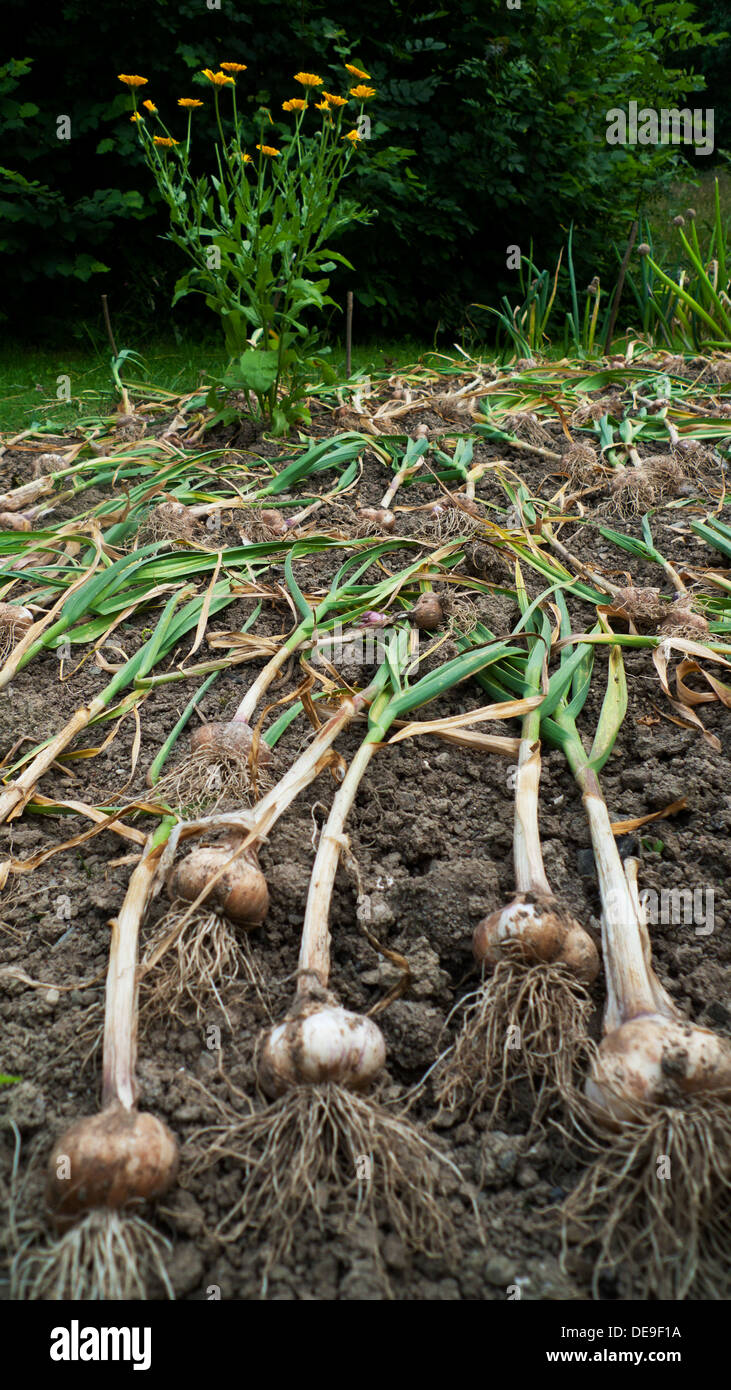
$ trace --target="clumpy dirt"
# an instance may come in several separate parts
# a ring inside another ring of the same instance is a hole
[[[251,955],[266,985],[259,993],[240,979],[223,985],[221,999],[183,1007],[180,1016],[147,1014],[141,991],[139,1102],[169,1124],[181,1147],[180,1182],[157,1206],[154,1220],[172,1245],[167,1265],[176,1298],[248,1300],[503,1300],[512,1285],[529,1301],[590,1298],[592,1263],[575,1255],[561,1268],[554,1212],[581,1172],[582,1154],[551,1125],[529,1137],[529,1096],[491,1130],[484,1119],[437,1121],[431,1140],[462,1173],[448,1178],[445,1198],[460,1257],[441,1260],[412,1254],[392,1228],[356,1221],[343,1237],[323,1209],[301,1220],[291,1253],[272,1264],[266,1241],[223,1242],[215,1231],[236,1199],[242,1176],[231,1160],[194,1175],[201,1130],[216,1122],[223,1102],[245,1109],[255,1090],[254,1049],[260,1029],[283,1012],[291,996],[314,847],[337,784],[326,770],[278,822],[259,854],[272,898],[266,924],[250,936]],[[437,1113],[427,1073],[459,1027],[455,1005],[476,983],[470,940],[476,923],[513,894],[511,762],[424,736],[378,750],[364,778],[347,825],[350,855],[339,868],[331,909],[332,987],[344,1007],[364,1013],[396,991],[400,968],[373,947],[374,940],[410,963],[409,987],[377,1015],[389,1052],[380,1094],[386,1102],[408,1099],[413,1119],[433,1125]],[[3,855],[19,864],[0,895],[0,1069],[21,1080],[0,1090],[0,1162],[5,1190],[13,1189],[13,1222],[5,1225],[3,1271],[42,1200],[44,1165],[56,1135],[98,1106],[103,992],[112,918],[119,910],[138,848],[107,830],[34,865],[34,857],[90,829],[79,814],[42,815],[36,809],[3,830]],[[697,706],[705,727],[722,748],[675,721],[647,650],[625,652],[629,702],[626,719],[601,781],[613,821],[642,817],[685,797],[685,809],[623,837],[620,849],[640,855],[642,888],[700,890],[713,905],[712,931],[660,922],[650,927],[656,971],[678,1007],[695,1021],[731,1037],[731,924],[726,886],[731,869],[728,711],[716,702]],[[105,751],[55,766],[39,788],[45,795],[103,805],[150,798],[145,773],[196,687],[191,681],[157,687],[141,706],[139,730],[128,716]],[[546,870],[555,890],[598,941],[600,905],[587,821],[562,753],[544,748],[540,819]],[[24,737],[37,743],[105,685],[110,676],[76,649],[61,681],[57,653],[41,655],[0,694],[0,757]],[[579,559],[618,583],[669,585],[659,569],[618,550],[598,534],[597,522],[639,537],[641,523],[588,510],[584,522],[563,528],[560,538]],[[709,509],[703,500],[681,509],[664,506],[652,518],[656,544],[677,569],[722,569],[720,558],[690,533],[686,520]],[[472,598],[480,618],[499,636],[510,632],[517,614],[505,589],[513,576],[493,547],[494,574]],[[531,491],[549,497],[561,483],[560,469],[520,452],[478,441],[474,460],[505,458]],[[198,707],[205,720],[228,719],[263,662],[224,670]],[[320,593],[339,561],[329,553],[298,561],[296,575],[303,591]],[[363,505],[378,504],[391,475],[368,450],[356,498]],[[471,681],[429,707],[434,718],[485,704],[484,691]],[[305,746],[309,728],[300,717],[277,744],[272,770],[278,776]],[[607,656],[600,647],[581,728],[592,731],[601,705]],[[253,605],[243,598],[209,623],[209,632],[240,628]],[[290,610],[269,603],[255,629],[263,634],[290,630]],[[31,453],[1,459],[3,489],[27,478]],[[114,634],[128,657],[143,639],[144,617],[137,617]],[[428,476],[402,496],[408,509],[434,500],[439,488]],[[478,484],[477,495],[505,512],[508,499],[490,473]],[[602,1298],[627,1298],[629,1285],[622,1271],[601,1283]],[[398,428],[445,428],[440,413],[420,411]],[[337,742],[346,761],[358,747],[365,725],[356,723]],[[593,625],[590,604],[569,600],[575,632]],[[151,905],[143,930],[142,949],[166,909],[164,894]],[[112,726],[105,723],[76,740],[74,750],[99,747]],[[605,988],[594,986],[593,1036],[599,1038]],[[414,535],[414,512],[397,510],[397,534]],[[343,514],[325,507],[316,529],[339,526]],[[417,553],[406,547],[387,557],[392,571]],[[274,689],[277,697],[300,682],[296,668]],[[543,588],[539,575],[523,567],[529,593]],[[332,432],[330,418],[315,416],[314,434]],[[233,512],[223,538],[240,545]],[[155,823],[138,813],[127,822],[143,830]],[[188,747],[185,733],[171,760],[178,764]],[[181,661],[191,638],[165,664]],[[470,585],[467,561],[455,571]],[[567,444],[555,426],[554,448]],[[435,659],[455,653],[448,642]],[[215,1028],[221,1048],[208,1046]]]

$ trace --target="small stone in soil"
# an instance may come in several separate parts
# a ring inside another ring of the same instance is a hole
[[[515,1282],[514,1277],[515,1272],[513,1264],[503,1256],[492,1256],[486,1263],[484,1270],[484,1277],[489,1284],[498,1287],[506,1287],[510,1284]]]
[[[581,876],[593,878],[595,875],[595,865],[593,853],[591,849],[584,848],[578,851],[576,857],[577,867]]]

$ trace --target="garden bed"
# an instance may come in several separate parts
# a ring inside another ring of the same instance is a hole
[[[154,1221],[171,1246],[164,1263],[176,1298],[364,1300],[504,1300],[512,1287],[529,1301],[592,1297],[593,1252],[570,1247],[562,1263],[557,1213],[587,1162],[577,1138],[556,1114],[529,1134],[533,1105],[526,1088],[499,1119],[438,1115],[430,1069],[460,1028],[459,1001],[476,985],[471,942],[476,923],[513,894],[511,759],[421,735],[375,752],[347,822],[349,853],[339,867],[331,908],[332,986],[344,1007],[362,1014],[397,993],[377,1017],[388,1047],[380,1094],[386,1104],[405,1103],[447,1161],[443,1205],[459,1249],[439,1259],[414,1252],[386,1220],[339,1229],[323,1190],[298,1224],[291,1250],[274,1258],[265,1238],[228,1240],[220,1227],[240,1193],[241,1171],[231,1158],[201,1173],[194,1162],[226,1105],[245,1109],[256,1092],[255,1045],[260,1030],[283,1013],[291,994],[315,845],[338,783],[327,769],[286,811],[260,851],[271,899],[265,926],[252,935],[251,957],[261,984],[230,979],[198,1006],[190,999],[159,1016],[143,980],[140,1023],[139,1104],[166,1122],[180,1143],[180,1180],[156,1206]],[[643,541],[642,516],[649,509],[654,544],[711,622],[713,642],[727,644],[731,630],[727,560],[690,527],[711,515],[726,522],[731,360],[673,362],[670,420],[704,451],[669,493],[636,513],[612,505],[611,477],[570,485],[564,459],[573,441],[592,442],[591,419],[572,425],[569,410],[606,400],[609,421],[638,417],[635,397],[668,360],[604,363],[604,378],[581,364],[442,372],[417,369],[341,405],[332,396],[313,402],[312,440],[334,442],[346,431],[364,432],[354,484],[315,510],[297,536],[326,536],[337,544],[293,562],[302,593],[320,596],[355,543],[404,538],[366,573],[365,583],[451,545],[457,562],[434,581],[437,594],[451,597],[434,664],[458,653],[453,622],[478,621],[507,640],[519,617],[513,594],[517,555],[530,599],[545,591],[548,579],[530,564],[531,545],[554,565],[563,563],[544,541],[547,526],[592,578],[671,591],[666,571],[601,535],[600,527]],[[0,897],[1,1070],[19,1079],[1,1090],[0,1162],[13,1213],[5,1238],[5,1277],[19,1245],[37,1235],[48,1155],[57,1136],[79,1117],[97,1110],[109,920],[119,913],[139,844],[107,830],[34,864],[35,858],[92,828],[87,816],[57,809],[63,801],[110,808],[137,803],[123,823],[146,834],[157,821],[139,805],[156,805],[146,774],[201,679],[155,686],[103,750],[85,758],[67,756],[103,744],[115,721],[83,731],[37,786],[52,807],[33,802],[4,828],[2,858],[12,864]],[[650,923],[654,966],[675,1004],[694,1022],[731,1037],[728,875],[731,868],[728,711],[718,699],[691,707],[704,728],[693,727],[662,690],[649,647],[625,649],[628,711],[600,780],[614,823],[679,808],[618,838],[620,851],[640,858],[640,885],[668,903],[674,890],[697,895],[693,919]],[[156,621],[163,598],[137,608],[110,637],[103,670],[87,642],[40,652],[0,694],[0,755],[12,766],[19,738],[41,743],[109,682],[109,667],[134,656]],[[544,748],[539,823],[548,878],[598,944],[601,909],[588,826],[573,778],[560,750]],[[289,443],[229,430],[191,443],[202,416],[180,402],[172,445],[197,495],[232,499],[296,452]],[[173,550],[192,559],[188,581],[203,595],[212,570],[195,574],[196,557],[222,552],[221,572],[242,581],[242,511],[223,505],[215,531],[199,518],[192,542],[178,539]],[[65,525],[66,565],[94,540],[91,512],[129,488],[115,478],[66,501],[42,520],[45,529]],[[395,529],[362,537],[356,508],[378,508],[395,472],[383,455],[421,437],[430,442],[419,471],[394,495]],[[460,484],[436,480],[436,447],[451,454],[460,435],[474,443],[477,509],[428,510]],[[91,439],[84,430],[61,439],[7,439],[0,463],[0,490],[7,494],[32,478],[35,458]],[[125,441],[114,421],[97,430],[93,448],[145,463],[145,442],[164,439],[175,412],[136,408],[139,439]],[[192,717],[225,722],[264,662],[263,657],[222,670]],[[271,554],[256,634],[274,638],[293,627],[282,554]],[[1,583],[6,599],[21,603],[43,584],[13,566],[38,545],[36,531],[8,533]],[[269,774],[278,778],[306,746],[311,730],[303,713],[277,741]],[[429,705],[428,719],[482,707],[488,696],[470,679]],[[597,647],[594,679],[579,727],[593,730],[605,695],[607,648]],[[208,618],[206,636],[240,630],[255,608],[250,595]],[[621,1265],[599,1280],[599,1297],[625,1300],[637,1294],[634,1269]],[[284,499],[314,498],[335,486],[338,471],[307,475]],[[592,629],[596,607],[568,588],[566,596],[574,634]],[[142,952],[168,906],[164,893],[149,908],[142,929]],[[354,723],[335,745],[347,763],[361,742],[365,724]],[[350,662],[339,669],[345,686],[359,689],[373,667]],[[599,1040],[605,990],[602,975],[593,987],[592,1037]],[[192,648],[193,628],[155,670],[173,670]],[[274,700],[302,684],[295,659],[272,690]],[[670,451],[655,435],[637,442],[643,456]],[[108,558],[132,552],[136,531],[108,547]],[[179,766],[188,748],[183,732],[164,771]],[[498,405],[488,421],[482,404],[503,385]],[[482,732],[518,734],[518,726],[477,725]],[[188,665],[222,653],[203,643]],[[409,961],[408,986],[398,995],[403,978],[393,956]],[[146,463],[161,467],[174,455],[152,453]],[[196,458],[216,448],[224,452],[197,468]],[[687,685],[710,695],[710,687],[691,674]],[[139,523],[160,496],[140,502]],[[167,1296],[153,1278],[149,1297]]]

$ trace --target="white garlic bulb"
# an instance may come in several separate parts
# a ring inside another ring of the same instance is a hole
[[[368,1018],[335,1005],[312,1003],[294,1008],[289,1016],[266,1035],[259,1055],[258,1070],[260,1085],[269,1096],[277,1096],[296,1084],[314,1084],[331,1081],[356,1090],[366,1086],[380,1073],[385,1061],[385,1042],[379,1027]]]
[[[680,1019],[674,1020],[659,1014],[647,1014],[630,1019],[605,1037],[601,1044],[592,1072],[585,1085],[586,1098],[603,1111],[606,1123],[618,1125],[638,1116],[638,1107],[677,1103],[679,1099],[698,1093],[725,1095],[731,1099],[731,1046],[712,1031]]]

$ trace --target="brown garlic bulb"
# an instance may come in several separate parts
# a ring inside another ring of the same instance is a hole
[[[407,616],[412,624],[421,630],[432,631],[440,627],[444,619],[444,615],[442,605],[436,595],[432,592],[426,592],[421,594]]]
[[[61,471],[67,467],[67,461],[62,455],[50,452],[46,452],[37,456],[33,464],[33,476],[37,477],[42,475]]]
[[[260,511],[256,515],[256,519],[265,530],[275,535],[282,535],[286,534],[288,527],[283,515],[279,510],[273,509],[265,509]]]
[[[668,613],[668,604],[662,600],[659,590],[654,588],[629,586],[618,590],[612,596],[611,611],[621,613],[639,628],[653,627],[664,620]]]
[[[702,643],[708,639],[709,635],[708,623],[704,616],[693,611],[687,602],[675,604],[666,611],[662,622],[658,628],[658,634],[662,637],[678,637]]]
[[[564,965],[583,983],[593,983],[599,972],[599,956],[593,941],[584,928],[551,897],[536,893],[518,893],[507,906],[494,912],[478,923],[473,936],[473,952],[478,963],[494,965],[505,956],[508,944],[518,943],[521,947],[527,964],[538,963]]]
[[[602,1040],[592,1073],[584,1086],[588,1099],[604,1112],[605,1121],[612,1127],[637,1117],[638,1107],[677,1104],[678,1100],[699,1093],[731,1097],[731,1046],[712,1031],[679,1019],[675,1020],[660,1014],[644,1014],[626,1021]]]
[[[598,472],[600,467],[597,452],[592,446],[580,442],[571,444],[562,457],[562,463],[568,471],[574,478],[593,479]]]
[[[676,458],[670,454],[650,455],[642,459],[640,467],[645,474],[660,483],[666,483],[671,486],[677,486],[683,479],[682,467]]]
[[[477,518],[482,518],[482,512],[478,503],[473,499],[461,493],[455,493],[452,499],[452,505],[454,510],[465,511],[470,515]]]
[[[164,1194],[175,1180],[178,1163],[177,1141],[165,1124],[150,1113],[130,1110],[115,1102],[98,1114],[79,1121],[63,1134],[54,1147],[49,1163],[46,1195],[49,1208],[57,1226],[62,1230],[93,1208],[119,1209],[131,1204],[151,1200]]]
[[[269,908],[269,896],[266,878],[258,866],[254,852],[249,850],[232,861],[201,904],[219,911],[236,924],[245,927],[259,926],[264,920]],[[208,883],[221,868],[232,860],[233,848],[229,847],[200,847],[192,851],[171,871],[168,881],[168,892],[171,899],[180,898],[189,902],[195,901]]]
[[[186,506],[176,500],[166,500],[152,508],[145,523],[145,530],[154,540],[191,540],[195,530],[195,521]]]

